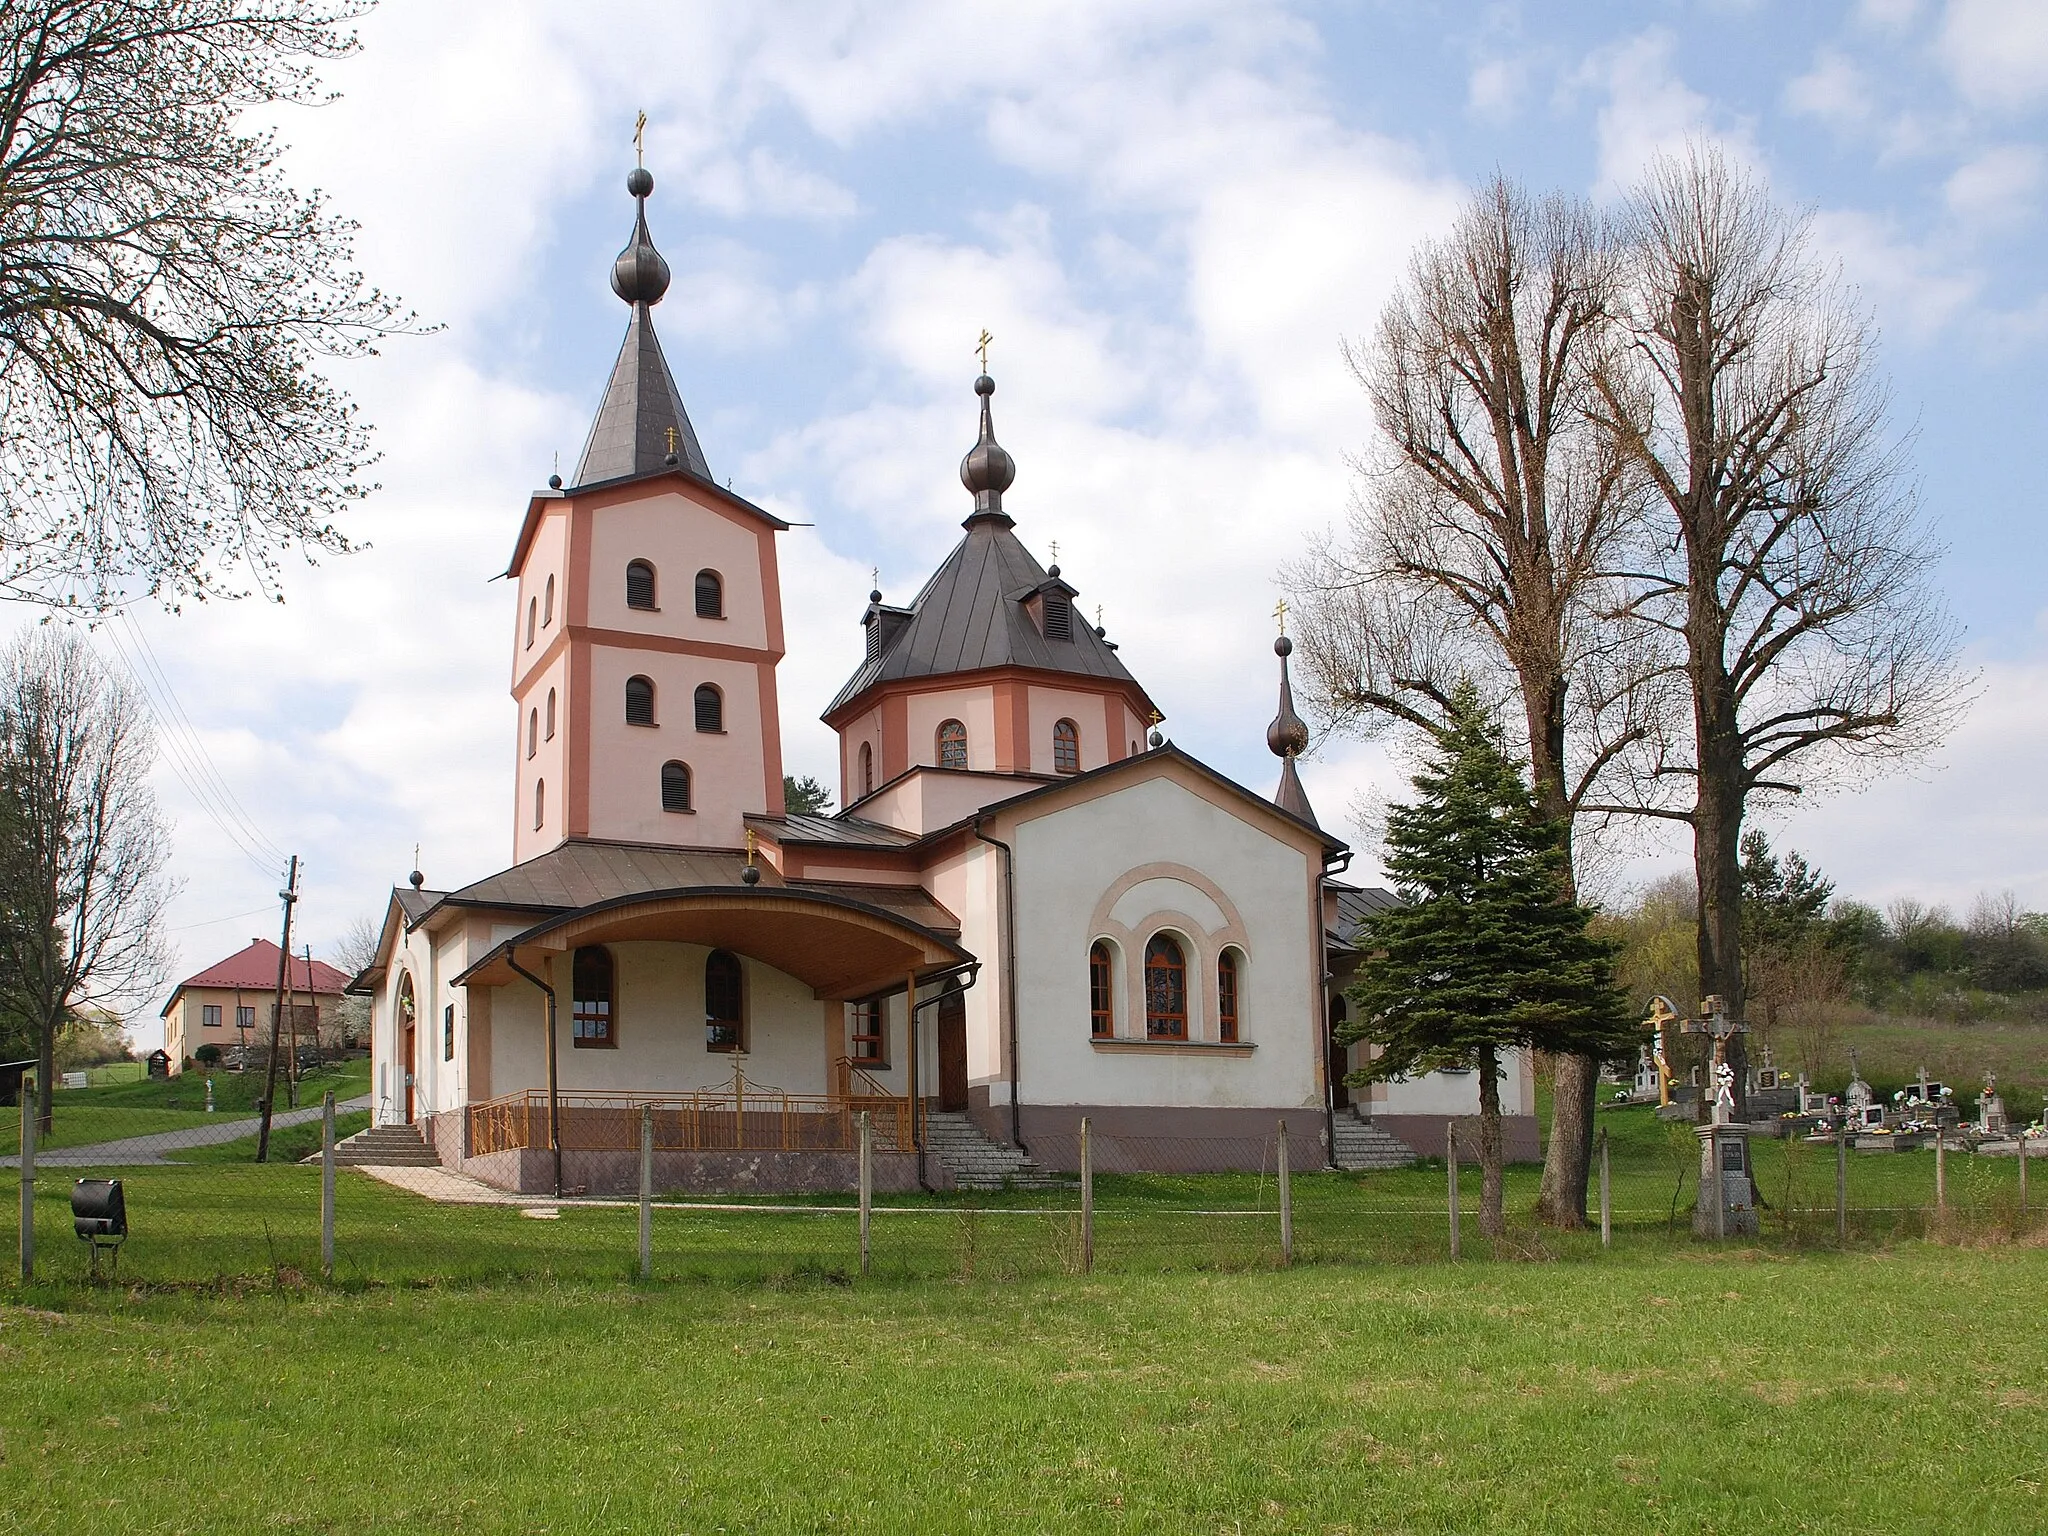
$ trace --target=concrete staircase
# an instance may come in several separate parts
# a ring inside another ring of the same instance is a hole
[[[1045,1189],[1066,1187],[1069,1182],[1043,1168],[1011,1145],[991,1139],[964,1113],[934,1111],[925,1118],[927,1149],[948,1171],[959,1188],[971,1190],[995,1190],[1007,1187],[1022,1189]]]
[[[1335,1146],[1332,1159],[1339,1168],[1349,1171],[1381,1171],[1410,1167],[1418,1161],[1418,1154],[1403,1141],[1358,1115],[1355,1106],[1351,1110],[1338,1112],[1334,1119]]]
[[[426,1144],[415,1124],[372,1126],[338,1142],[335,1151],[336,1164],[343,1166],[394,1166],[427,1167],[439,1166],[440,1160]],[[308,1161],[318,1161],[317,1155]]]

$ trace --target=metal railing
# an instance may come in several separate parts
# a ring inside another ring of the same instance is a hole
[[[897,1150],[910,1149],[910,1106],[843,1058],[834,1064],[835,1094],[792,1094],[777,1087],[749,1082],[741,1070],[727,1083],[678,1092],[557,1090],[563,1149],[636,1151],[640,1144],[641,1110],[652,1108],[655,1151],[855,1151],[858,1146],[858,1115],[870,1113],[878,1140]],[[548,1146],[548,1095],[544,1089],[527,1089],[468,1106],[469,1151],[471,1156]]]

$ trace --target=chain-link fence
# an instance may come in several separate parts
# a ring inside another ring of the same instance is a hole
[[[1448,1258],[1571,1257],[1692,1242],[1702,1158],[1694,1126],[1659,1123],[1645,1110],[1607,1114],[1586,1232],[1562,1232],[1533,1220],[1538,1169],[1512,1165],[1503,1175],[1504,1232],[1484,1234],[1475,1126],[1456,1133],[1456,1183],[1443,1156],[1368,1174],[1326,1169],[1321,1141],[1276,1131],[1238,1160],[1255,1171],[1213,1171],[1214,1145],[1098,1141],[1085,1155],[1086,1176],[1037,1177],[1028,1188],[739,1197],[679,1196],[657,1183],[649,1155],[646,1200],[509,1195],[434,1163],[340,1166],[332,1149],[369,1122],[359,1074],[345,1064],[278,1094],[265,1161],[259,1162],[261,1080],[156,1081],[57,1091],[34,1149],[25,1202],[7,1201],[0,1222],[10,1252],[32,1250],[34,1280],[62,1285],[99,1274],[136,1287],[475,1284],[528,1280],[715,1282],[1006,1279],[1065,1274],[1231,1271],[1287,1265],[1439,1262]],[[1914,1238],[1997,1239],[2037,1230],[2026,1159],[1944,1146],[1880,1154],[1827,1143],[1755,1137],[1751,1144],[1756,1242],[1772,1246],[1856,1245]],[[126,1229],[91,1242],[75,1234],[77,1182],[103,1213],[108,1180],[120,1181]],[[0,1106],[0,1146],[21,1141],[20,1111]],[[32,1209],[31,1245],[21,1245],[21,1210]]]

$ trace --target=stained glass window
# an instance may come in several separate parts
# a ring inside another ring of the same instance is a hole
[[[1108,1038],[1114,1035],[1113,968],[1108,946],[1101,940],[1091,946],[1089,961],[1091,1008],[1091,1037]]]
[[[1055,724],[1053,734],[1053,746],[1054,766],[1057,773],[1070,774],[1080,772],[1078,730],[1073,720],[1063,719]]]
[[[707,957],[705,973],[706,1045],[710,1051],[736,1051],[743,1048],[743,992],[741,967],[738,958],[728,951],[715,950]]]
[[[610,1047],[616,1044],[614,1024],[614,966],[609,950],[601,946],[583,946],[575,951],[572,964],[572,1040],[577,1048]]]
[[[1145,982],[1148,1037],[1156,1039],[1183,1039],[1187,1038],[1186,969],[1184,955],[1179,943],[1168,933],[1155,934],[1146,947]]]
[[[966,727],[958,719],[950,719],[941,723],[936,732],[938,764],[941,768],[964,770],[968,768],[968,741]]]
[[[1239,959],[1236,950],[1225,950],[1218,960],[1218,1002],[1219,1038],[1225,1042],[1237,1042],[1239,1034]]]

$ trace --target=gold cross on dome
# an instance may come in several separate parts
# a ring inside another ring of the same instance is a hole
[[[750,827],[746,829],[745,839],[746,845],[746,863],[750,866],[756,863],[757,835],[754,829]]]
[[[668,452],[673,455],[677,450],[677,430],[673,425],[666,429]]]
[[[638,112],[633,137],[636,153],[636,164],[644,167],[644,130],[648,121],[645,110]]]
[[[988,372],[988,349],[994,338],[984,327],[980,333],[976,346],[980,358],[981,370],[984,375]]]
[[[1149,723],[1156,728],[1163,720],[1163,715],[1155,708],[1149,718]]]
[[[1284,597],[1277,602],[1274,613],[1279,628],[1279,632],[1283,637],[1286,633],[1286,627],[1287,615],[1290,610],[1289,606]]]

